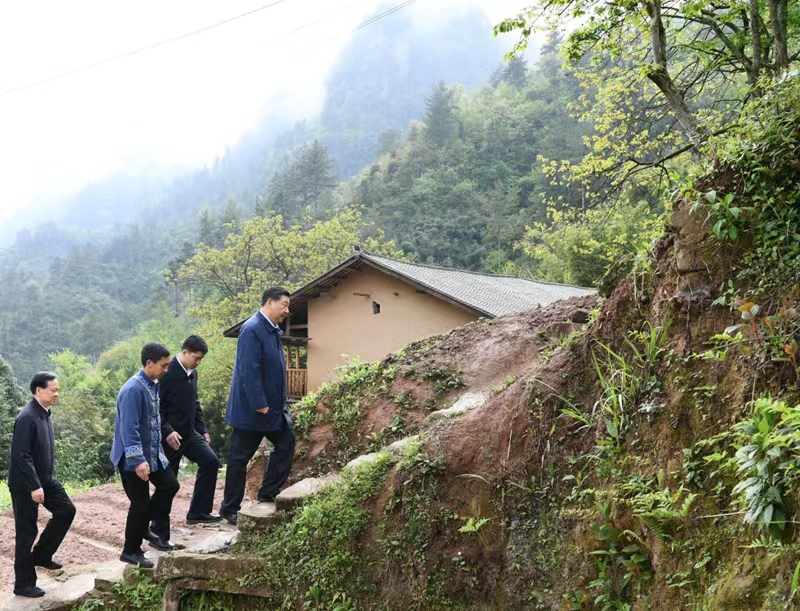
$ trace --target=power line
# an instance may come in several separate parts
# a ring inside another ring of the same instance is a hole
[[[39,87],[68,77],[86,71],[136,55],[158,47],[188,38],[208,31],[281,4],[289,0],[276,0],[271,3],[241,14],[187,33],[153,43],[128,52],[78,67],[57,75],[36,82],[6,90],[0,92],[0,97]],[[397,12],[415,3],[418,0],[408,0],[356,25],[352,31],[357,31]],[[282,34],[268,41],[267,44],[278,41],[287,36],[323,21],[323,19],[319,18]]]
[[[407,1],[388,10],[365,21],[353,28],[353,32],[361,29],[394,13],[399,11],[416,2],[418,0],[407,0]]]
[[[152,49],[204,33],[208,31],[284,3],[289,0],[276,0],[270,3],[246,12],[183,34],[166,39],[114,56],[75,68],[54,76],[32,83],[0,92],[0,96],[3,96],[41,86],[88,70],[139,54]]]
[[[0,247],[0,255],[24,257],[28,260],[55,259],[68,262],[87,271],[94,271],[103,270],[107,273],[111,270],[132,276],[151,277],[156,274],[160,275],[162,270],[150,270],[135,267],[123,262],[115,263],[106,263],[75,259],[70,257],[51,254],[35,254],[8,247]],[[276,5],[289,0],[278,0],[273,3],[190,33],[168,39],[116,57],[85,66],[41,82],[0,93],[0,96],[41,85],[76,73],[85,70],[165,44],[191,36]],[[417,0],[406,0],[405,2],[390,8],[362,22],[353,28],[354,32],[373,24],[417,2]],[[270,43],[324,20],[318,18],[270,40]],[[126,270],[121,270],[118,266],[126,266]],[[358,4],[348,5],[348,9]]]

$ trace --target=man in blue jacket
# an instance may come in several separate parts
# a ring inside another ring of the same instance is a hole
[[[161,447],[161,427],[157,381],[168,371],[170,352],[163,344],[149,343],[143,347],[141,354],[142,369],[124,384],[118,395],[114,437],[111,454],[111,462],[119,469],[124,490],[130,502],[125,531],[125,544],[119,560],[145,568],[153,568],[153,563],[144,556],[141,545],[145,537],[157,549],[168,550],[174,547],[169,541],[169,517],[173,499],[179,488],[178,481]],[[162,537],[150,532],[148,526],[151,519],[164,526]],[[149,488],[150,481],[154,484],[156,490],[151,499]]]
[[[286,401],[286,364],[281,339],[282,332],[279,326],[288,317],[290,300],[288,291],[280,287],[270,287],[262,294],[262,308],[243,324],[240,331],[225,421],[233,428],[230,439],[224,495],[220,513],[229,523],[236,524],[244,495],[247,465],[265,436],[274,445],[258,495],[259,502],[273,502],[288,478],[294,458],[295,437]]]

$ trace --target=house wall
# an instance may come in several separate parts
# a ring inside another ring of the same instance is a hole
[[[335,288],[308,302],[308,335],[310,339],[308,349],[308,391],[316,390],[320,384],[333,376],[335,368],[345,362],[345,355],[358,356],[365,361],[379,360],[413,341],[430,335],[443,333],[477,319],[476,315],[433,296],[417,292],[415,287],[372,268],[368,268],[354,273],[340,282]],[[373,314],[373,302],[380,304],[380,314]],[[353,293],[369,294],[368,298]]]

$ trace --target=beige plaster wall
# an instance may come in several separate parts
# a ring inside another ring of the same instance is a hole
[[[310,338],[308,350],[308,391],[316,390],[320,384],[333,376],[335,368],[345,362],[345,355],[357,355],[365,361],[379,360],[413,341],[430,335],[442,333],[477,319],[474,314],[429,295],[420,293],[411,285],[373,269],[367,269],[356,272],[339,283],[335,288],[308,302],[308,334]],[[373,314],[373,300],[381,305],[381,314]],[[354,293],[369,294],[368,298]]]

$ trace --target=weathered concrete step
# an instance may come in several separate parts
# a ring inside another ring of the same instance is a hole
[[[473,393],[465,393],[449,408],[432,412],[425,419],[425,424],[430,424],[458,416],[482,406],[486,401],[488,397],[486,393],[479,392]]]
[[[381,453],[379,452],[373,452],[373,453],[362,455],[355,458],[350,461],[345,465],[344,469],[350,469],[354,468],[363,464],[370,464],[375,462],[380,459]]]
[[[264,530],[282,521],[287,517],[284,513],[277,510],[276,503],[251,503],[243,505],[238,514],[238,527],[241,532],[248,532]]]
[[[228,552],[238,539],[239,531],[220,531],[210,537],[200,540],[186,547],[186,551],[193,553],[208,554]]]
[[[401,454],[409,447],[420,441],[420,435],[414,435],[407,437],[398,440],[389,445],[385,450],[396,456]]]
[[[164,611],[178,611],[180,607],[180,592],[184,590],[207,590],[264,597],[269,593],[263,585],[253,585],[255,578],[264,573],[268,562],[265,558],[252,556],[232,556],[228,554],[200,554],[182,551],[166,554],[161,557],[155,571],[155,578],[169,581],[164,594],[163,607]]]
[[[263,571],[267,565],[267,561],[264,557],[248,556],[235,556],[228,554],[203,554],[184,551],[178,551],[161,556],[155,570],[155,578],[160,579],[174,579],[178,578],[195,579],[228,579],[235,580],[246,575],[256,575]]]
[[[279,512],[283,511],[290,512],[304,501],[317,495],[328,486],[339,481],[342,476],[338,473],[331,473],[322,477],[316,478],[306,478],[283,490],[276,499],[276,508]]]
[[[47,592],[43,597],[34,599],[11,595],[0,603],[0,609],[7,611],[26,609],[33,609],[51,611],[59,611],[68,609],[70,604],[74,603],[95,587],[95,577],[91,574],[81,574],[62,582],[48,579],[38,581],[37,585]]]

